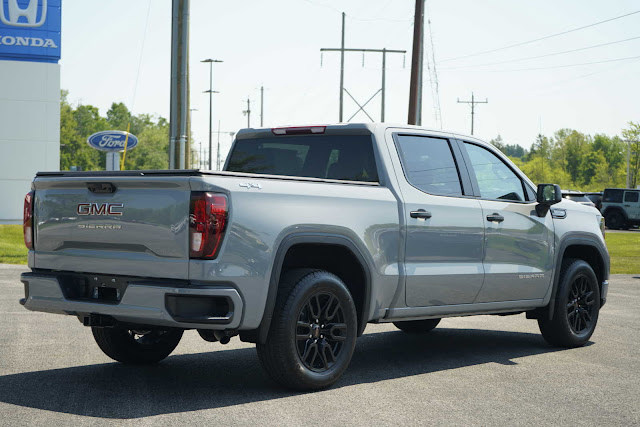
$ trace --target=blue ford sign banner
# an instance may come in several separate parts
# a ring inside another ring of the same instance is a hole
[[[120,131],[114,130],[112,131],[103,131],[95,133],[88,137],[87,141],[90,146],[101,151],[112,152],[119,152],[124,151],[125,145],[125,139],[127,142],[127,150],[130,150],[136,147],[138,143],[138,138],[129,132],[127,139],[127,131]]]
[[[60,58],[61,26],[61,0],[0,0],[0,60],[28,61],[57,63]]]

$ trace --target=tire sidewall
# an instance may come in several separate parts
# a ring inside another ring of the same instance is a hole
[[[554,316],[557,320],[568,340],[574,345],[580,345],[588,341],[595,329],[598,319],[599,314],[600,296],[598,281],[593,269],[584,260],[576,260],[567,269],[564,274],[559,289]],[[580,276],[584,276],[588,279],[593,289],[594,294],[595,308],[592,315],[593,321],[591,327],[580,335],[574,332],[569,323],[567,311],[567,305],[569,301],[569,296],[572,283]]]
[[[338,277],[330,273],[324,272],[316,272],[302,278],[286,302],[283,312],[289,314],[285,320],[284,339],[287,358],[291,363],[296,375],[305,383],[311,383],[318,387],[328,386],[337,380],[348,366],[354,350],[357,336],[357,317],[352,297],[346,287]],[[342,307],[347,327],[346,339],[335,364],[325,372],[315,372],[306,367],[298,354],[296,336],[297,323],[299,314],[303,307],[314,294],[330,292],[338,298]]]

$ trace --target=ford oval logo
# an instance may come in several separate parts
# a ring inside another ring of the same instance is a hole
[[[127,150],[130,150],[136,147],[138,143],[138,138],[129,132],[127,139],[127,132],[114,130],[115,131],[103,131],[95,133],[88,137],[87,141],[90,146],[101,151],[114,152],[119,152],[124,151],[126,139],[127,141]]]

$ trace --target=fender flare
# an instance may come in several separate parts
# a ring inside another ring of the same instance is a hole
[[[364,302],[363,300],[362,314],[358,328],[358,336],[362,335],[368,321],[371,299],[371,272],[372,264],[363,254],[363,252],[353,240],[346,236],[337,234],[310,232],[301,232],[288,235],[281,241],[276,252],[269,282],[269,287],[262,319],[256,333],[255,338],[258,343],[265,343],[267,338],[274,311],[278,289],[279,281],[285,257],[289,249],[293,246],[299,244],[309,244],[332,245],[342,246],[351,251],[359,262],[365,277]]]
[[[576,245],[591,246],[597,250],[602,261],[604,270],[602,280],[609,280],[610,260],[606,247],[597,237],[590,233],[573,233],[562,238],[557,246],[556,259],[556,267],[553,278],[553,283],[551,295],[548,305],[548,316],[551,321],[555,308],[556,295],[559,284],[562,263],[566,250],[569,246]],[[601,286],[600,282],[598,285]]]

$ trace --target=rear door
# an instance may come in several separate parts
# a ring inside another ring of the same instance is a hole
[[[103,176],[99,177],[38,177],[35,182],[35,195],[34,216],[36,225],[35,234],[35,268],[114,274],[184,279],[188,278],[188,221],[190,192],[189,177],[184,176],[134,177]]]
[[[484,224],[480,204],[475,198],[467,196],[471,189],[466,173],[457,162],[454,154],[458,147],[447,137],[414,132],[393,134],[393,139],[399,156],[404,177],[398,179],[404,203],[404,215],[406,246],[405,250],[406,304],[411,307],[472,303],[482,286],[484,273],[482,264]]]
[[[537,216],[535,208],[536,204],[534,191],[502,158],[487,147],[470,142],[460,144],[469,167],[472,181],[480,198],[483,220],[485,226],[483,263],[485,274],[484,285],[475,303],[537,299],[543,298],[549,287],[552,275],[554,243],[553,222],[550,211],[543,219]]]

